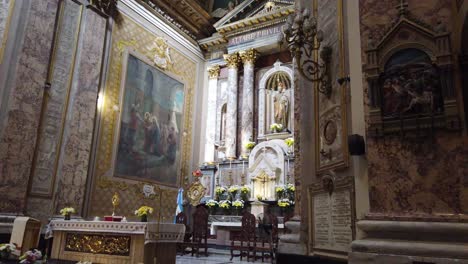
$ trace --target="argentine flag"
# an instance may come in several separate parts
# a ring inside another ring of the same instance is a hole
[[[175,215],[174,222],[175,224],[176,220],[177,214],[180,214],[178,213],[183,212],[183,188],[180,188],[178,192],[177,201],[176,201],[177,203]]]

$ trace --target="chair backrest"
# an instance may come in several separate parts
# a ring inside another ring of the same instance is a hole
[[[200,206],[195,211],[193,215],[193,237],[194,241],[199,240],[203,239],[201,238],[206,238],[208,234],[208,218],[209,214],[205,208]]]
[[[268,219],[269,217],[269,222],[271,225],[272,226],[271,233],[272,238],[273,242],[277,242],[278,240],[278,218],[275,216],[271,214],[267,214]]]
[[[254,215],[248,212],[244,212],[243,216],[242,217],[241,238],[241,239],[247,241],[251,241],[255,240],[256,234],[256,219]]]

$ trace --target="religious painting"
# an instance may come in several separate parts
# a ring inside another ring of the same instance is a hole
[[[396,53],[389,59],[385,65],[385,69],[380,78],[380,83],[382,98],[382,113],[385,118],[397,118],[401,116],[414,115],[434,115],[443,112],[443,100],[440,83],[438,68],[432,64],[429,56],[423,51],[416,49],[406,49]]]
[[[212,17],[218,19],[223,17],[228,13],[231,11],[244,0],[215,0],[213,3],[211,14]]]
[[[151,181],[170,186],[177,186],[177,180],[180,173],[181,146],[184,100],[185,95],[183,83],[156,68],[149,62],[133,53],[129,53],[124,59],[126,63],[126,68],[124,68],[123,95],[118,143],[115,164],[115,176],[134,179]]]

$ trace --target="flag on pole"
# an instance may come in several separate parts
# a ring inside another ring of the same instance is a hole
[[[179,213],[182,212],[183,212],[183,188],[181,188],[178,190],[178,194],[176,203],[177,203],[175,215],[174,223],[176,222],[176,218]]]

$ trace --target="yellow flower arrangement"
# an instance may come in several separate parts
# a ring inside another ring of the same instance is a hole
[[[75,209],[72,207],[66,207],[60,210],[60,214],[64,216],[69,215],[76,213]]]
[[[229,209],[231,205],[231,202],[228,200],[223,200],[219,202],[219,207],[225,209]]]
[[[251,141],[248,141],[245,145],[246,149],[251,150],[255,147],[256,143],[255,145],[255,142]]]
[[[236,185],[232,185],[234,186],[230,186],[228,189],[228,192],[232,194],[235,194],[240,188],[240,187]]]
[[[273,131],[278,132],[282,131],[283,127],[283,125],[282,124],[274,123],[270,125],[270,129]]]
[[[285,198],[286,199],[282,199],[278,200],[278,203],[277,203],[279,207],[284,208],[290,207],[292,204],[292,203],[289,199]]]
[[[219,186],[215,188],[215,193],[218,195],[224,194],[226,192],[226,188],[224,187]]]
[[[275,188],[275,192],[280,194],[284,192],[285,191],[285,187],[283,186],[276,186]]]
[[[233,202],[232,205],[233,207],[237,208],[237,209],[245,207],[244,206],[244,201],[242,200],[237,200]]]
[[[284,141],[288,147],[290,147],[294,145],[294,138],[291,137],[284,140]]]
[[[290,192],[295,192],[295,186],[293,184],[289,183],[288,183],[286,187],[286,189]]]
[[[250,190],[249,186],[245,185],[241,187],[240,190],[242,194],[246,194],[250,192]]]
[[[219,203],[216,201],[212,199],[210,199],[210,200],[206,202],[206,206],[208,206],[210,208],[216,207]]]
[[[146,206],[142,206],[137,210],[135,211],[135,215],[139,217],[145,216],[146,214],[146,216],[150,214],[152,214],[154,209],[152,207]]]

